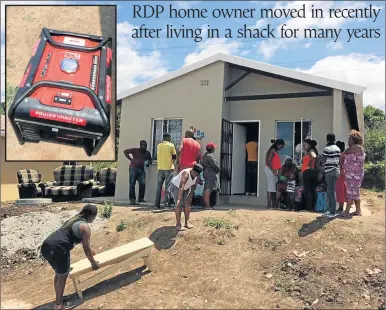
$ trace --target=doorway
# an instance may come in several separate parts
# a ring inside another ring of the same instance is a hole
[[[232,160],[231,195],[249,195],[257,197],[259,196],[259,162],[260,154],[259,150],[260,132],[260,121],[233,121]],[[249,158],[253,161],[248,161]]]

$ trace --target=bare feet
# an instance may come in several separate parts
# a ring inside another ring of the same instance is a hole
[[[191,229],[195,227],[191,224],[189,223],[187,223],[187,225],[186,223],[184,227],[188,229]]]

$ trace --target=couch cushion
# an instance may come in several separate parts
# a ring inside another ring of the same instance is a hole
[[[102,185],[94,185],[92,188],[92,193],[95,194],[104,194],[106,186]]]
[[[81,182],[93,179],[94,175],[93,167],[81,165],[74,166],[76,165],[66,165],[59,167],[54,170],[54,180],[56,181],[56,185],[61,186],[75,186]]]
[[[36,188],[36,189],[38,193],[42,192],[41,188],[38,185],[38,183],[28,183],[26,184],[18,184],[17,187],[20,188]]]
[[[48,196],[55,196],[64,195],[66,196],[77,195],[77,186],[51,186],[46,188],[45,189],[45,195]]]
[[[101,183],[99,184],[105,185],[109,182],[116,182],[116,178],[117,170],[116,168],[104,168],[97,172],[97,181]]]
[[[37,183],[41,182],[41,175],[38,171],[29,169],[24,169],[17,172],[18,182],[20,184]]]

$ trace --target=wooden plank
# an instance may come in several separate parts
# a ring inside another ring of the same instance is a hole
[[[100,268],[113,264],[118,263],[143,250],[149,248],[153,247],[154,243],[150,239],[146,238],[143,238],[138,240],[134,241],[113,249],[97,254],[94,258],[99,264]],[[86,258],[71,265],[71,270],[70,275],[69,273],[70,278],[77,277],[88,272],[92,271],[91,265],[88,259]]]
[[[152,271],[153,270],[152,265],[151,254],[151,250],[148,255],[143,258],[144,260],[144,265],[148,267],[149,271]]]
[[[141,251],[133,256],[126,259],[103,271],[80,283],[78,286],[80,290],[84,290],[84,289],[92,286],[98,283],[105,277],[115,272],[124,267],[128,267],[128,265],[142,258],[147,255],[152,250],[149,248],[142,251]]]
[[[83,299],[83,295],[81,289],[80,290],[78,283],[79,285],[79,281],[78,278],[73,278],[73,283],[75,290],[78,295],[80,299]]]

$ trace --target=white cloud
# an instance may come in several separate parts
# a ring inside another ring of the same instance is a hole
[[[371,105],[384,110],[385,108],[385,60],[382,58],[377,56],[366,54],[351,54],[347,55],[331,56],[318,61],[308,70],[298,70],[305,72],[354,84],[367,87],[367,89],[364,93],[364,105]]]
[[[181,9],[187,9],[191,8],[195,5],[199,4],[202,1],[175,1],[173,6],[176,6]]]
[[[131,38],[132,29],[135,27],[126,21],[117,25],[117,83],[118,81],[117,90],[118,92],[129,89],[139,84],[139,80],[146,80],[155,78],[163,75],[168,72],[168,64],[163,55],[158,51],[153,50],[146,54],[142,54],[137,50],[141,48],[141,44],[136,40]]]
[[[312,46],[312,43],[306,43],[304,46],[304,48],[308,49],[309,48]]]
[[[325,46],[328,48],[333,50],[337,50],[344,49],[343,44],[340,42],[330,42]]]
[[[230,54],[237,54],[242,46],[242,43],[238,42],[233,42],[223,38],[209,39],[204,42],[199,44],[195,52],[189,54],[185,57],[184,66],[189,65],[196,62],[219,53]]]
[[[261,19],[257,20],[255,26],[253,27],[259,29],[265,27],[268,23],[269,22],[265,19]]]
[[[337,1],[294,1],[292,2],[277,2],[273,8],[274,9],[301,9],[304,4],[307,18],[293,18],[282,22],[282,24],[277,27],[277,34],[280,35],[280,29],[283,24],[286,24],[286,28],[299,29],[298,39],[280,39],[281,43],[278,43],[279,39],[272,39],[265,41],[264,48],[259,50],[264,56],[267,61],[280,49],[285,49],[289,44],[296,43],[301,39],[304,39],[304,29],[315,28],[341,28],[344,23],[361,21],[359,19],[337,18],[329,18],[329,9],[334,8],[350,8],[355,9],[367,7],[368,3],[361,1],[343,1],[345,2]],[[315,8],[322,9],[324,14],[324,18],[311,18],[311,11],[313,5]],[[382,7],[375,7],[378,9]]]

